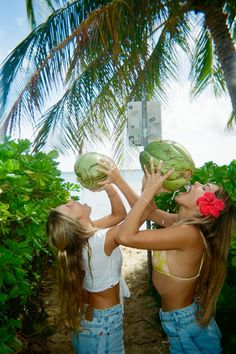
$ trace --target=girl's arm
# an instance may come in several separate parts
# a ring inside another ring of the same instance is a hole
[[[129,185],[123,178],[121,175],[119,170],[113,160],[109,164],[108,162],[104,160],[100,160],[101,168],[99,168],[99,170],[107,175],[107,179],[103,182],[98,183],[102,186],[107,183],[112,183],[116,185],[123,194],[131,207],[135,204],[139,196],[138,195]]]
[[[172,225],[176,220],[177,218],[177,214],[164,211],[157,208],[156,204],[153,199],[152,199],[149,205],[149,206],[152,205],[151,209],[154,210],[147,216],[147,220],[153,221],[154,222],[159,225],[163,227],[167,227]],[[142,180],[142,192],[143,192],[146,182],[146,177],[145,174]],[[167,192],[168,191],[163,188],[162,188],[156,193],[160,194],[159,193]]]
[[[139,196],[122,177],[119,170],[113,160],[108,164],[106,160],[101,160],[102,169],[99,170],[107,175],[107,179],[99,184],[102,185],[105,183],[112,183],[116,185],[123,194],[127,200],[131,208],[132,208],[137,201]],[[140,222],[140,226],[146,220],[152,221],[163,227],[169,226],[173,224],[177,217],[177,215],[166,212],[158,209],[155,203],[152,199],[145,209]],[[142,181],[142,189],[144,188],[146,181],[145,175]],[[158,192],[166,191],[162,189]]]
[[[148,215],[147,220],[149,220],[154,222],[160,226],[165,227],[172,226],[177,219],[177,214],[166,212],[162,210],[158,209],[157,209],[152,212],[152,213]]]
[[[186,245],[186,240],[189,239],[188,243],[193,242],[194,238],[192,237],[188,237],[190,232],[195,233],[193,226],[188,225],[174,226],[156,230],[151,230],[139,231],[140,221],[145,210],[155,194],[156,194],[161,190],[163,182],[170,176],[173,171],[173,169],[162,176],[160,173],[161,167],[161,162],[159,165],[156,173],[155,174],[153,162],[151,160],[151,171],[150,173],[146,170],[147,181],[145,185],[141,196],[128,214],[124,221],[120,226],[116,239],[117,243],[130,247],[153,250],[151,249],[183,249]],[[197,231],[196,236],[197,238]]]
[[[106,184],[105,186],[104,184],[104,189],[106,192],[110,200],[111,204],[111,214],[108,215],[101,218],[97,220],[93,221],[93,225],[98,228],[109,228],[118,224],[122,221],[123,221],[127,214],[124,204],[119,194],[116,190],[112,185]]]

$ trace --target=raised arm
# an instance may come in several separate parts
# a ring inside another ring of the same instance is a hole
[[[122,192],[130,206],[132,208],[137,201],[139,197],[139,196],[130,186],[124,179],[121,175],[119,170],[114,162],[113,160],[112,162],[108,164],[107,162],[102,160],[101,162],[101,166],[100,170],[107,175],[107,179],[103,182],[100,183],[100,185],[104,185],[106,183],[112,183],[116,185],[118,189]],[[146,208],[145,214],[142,219],[145,221],[149,213],[150,215],[155,209],[156,211],[156,206],[154,202],[151,202],[147,209]]]
[[[156,204],[153,199],[152,200],[149,205],[153,204],[153,212],[152,212],[147,216],[147,220],[153,221],[154,222],[162,227],[166,227],[170,226],[175,222],[177,218],[177,214],[164,211],[157,208]],[[143,192],[146,182],[146,176],[144,175],[142,182],[142,192]],[[157,194],[165,192],[167,192],[168,191],[162,188],[157,192]],[[154,208],[155,205],[155,210]]]
[[[107,179],[103,182],[99,183],[102,185],[106,183],[112,183],[116,185],[123,194],[129,203],[130,207],[133,207],[138,200],[139,196],[122,177],[119,170],[113,160],[108,165],[107,161],[101,161],[102,168],[99,169],[107,175]],[[176,218],[176,214],[171,214],[167,212],[157,209],[156,203],[152,199],[145,209],[143,214],[141,220],[140,219],[141,224],[146,220],[152,221],[163,227],[172,225]],[[146,180],[145,175],[142,181],[142,189],[144,188]],[[158,192],[164,191],[163,189]]]
[[[110,200],[111,206],[111,214],[108,215],[101,218],[92,222],[95,227],[102,228],[109,228],[118,224],[122,221],[123,221],[127,214],[124,204],[116,189],[110,184],[104,184],[104,189],[108,196]]]
[[[149,249],[154,249],[159,248],[159,249],[176,246],[177,238],[172,245],[171,242],[173,242],[172,238],[175,232],[170,233],[166,229],[158,230],[139,231],[140,221],[145,210],[154,196],[156,194],[161,190],[163,182],[170,176],[173,170],[169,171],[165,175],[161,176],[160,172],[161,168],[161,163],[159,164],[157,173],[154,172],[154,167],[152,162],[151,164],[151,171],[150,175],[146,170],[147,176],[147,182],[144,187],[141,197],[137,201],[126,217],[124,221],[121,225],[119,229],[118,234],[116,239],[118,243],[131,247]],[[156,234],[165,234],[166,238],[156,238]],[[171,240],[169,246],[167,245],[169,237]]]
[[[123,178],[121,175],[119,170],[116,165],[114,161],[110,160],[112,161],[109,163],[104,160],[100,160],[101,168],[99,168],[99,170],[107,175],[107,179],[103,182],[98,183],[101,185],[103,185],[107,183],[112,183],[116,185],[123,194],[131,207],[135,204],[139,196],[138,195],[129,185]]]

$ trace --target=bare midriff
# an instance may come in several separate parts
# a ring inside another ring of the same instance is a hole
[[[193,301],[196,284],[197,279],[185,280],[173,278],[153,270],[152,276],[153,284],[155,288],[161,297],[162,309],[164,311],[170,311],[180,309],[187,306],[191,305]]]
[[[120,303],[119,290],[119,283],[114,286],[113,287],[100,292],[89,292],[85,290],[84,291],[85,303],[89,304],[90,305],[95,309],[104,309],[112,307]]]

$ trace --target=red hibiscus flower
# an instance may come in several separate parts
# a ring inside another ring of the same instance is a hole
[[[210,192],[205,192],[203,195],[196,200],[196,203],[199,208],[200,213],[205,216],[213,215],[216,219],[219,215],[220,211],[221,211],[224,209],[225,205],[223,200],[217,198],[214,193]]]

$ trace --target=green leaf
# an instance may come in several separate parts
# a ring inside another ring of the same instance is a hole
[[[11,296],[9,297],[15,298],[21,294],[21,292],[18,286],[16,286],[12,288],[9,294]]]
[[[9,284],[7,285],[15,284],[16,280],[15,275],[12,273],[8,271],[7,270],[4,274],[4,283]]]
[[[5,294],[0,293],[0,303],[5,303],[9,298],[9,296]]]
[[[21,327],[21,321],[16,319],[9,319],[8,322],[9,325],[13,327],[18,328],[20,329]]]
[[[3,284],[3,276],[1,272],[0,273],[0,290],[2,288]]]
[[[46,155],[51,159],[55,159],[59,157],[59,153],[55,150],[53,150],[51,151]]]
[[[0,343],[0,353],[3,354],[7,354],[14,353],[14,350],[7,345],[3,343]]]
[[[0,340],[6,340],[9,335],[9,331],[7,327],[3,327],[1,328],[0,329]]]
[[[236,256],[234,256],[231,261],[232,266],[235,267],[236,267]]]

